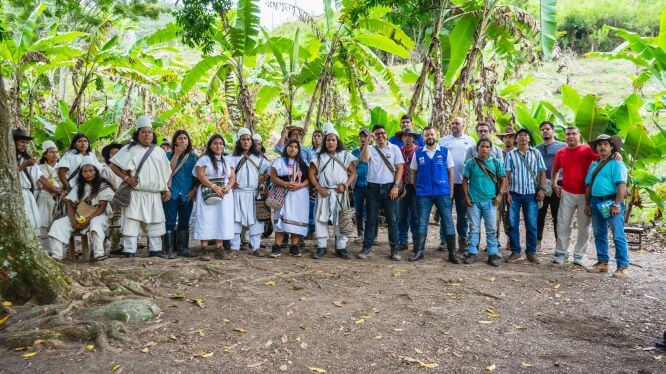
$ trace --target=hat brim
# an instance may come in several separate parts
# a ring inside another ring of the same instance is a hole
[[[622,138],[616,135],[612,135],[607,139],[596,139],[588,143],[592,149],[596,152],[596,148],[598,143],[602,141],[605,141],[609,142],[616,151],[620,151],[622,147]]]
[[[111,143],[102,148],[101,152],[103,156],[110,154],[110,150],[114,148],[118,148],[119,149],[123,147],[123,145],[119,143]]]
[[[417,138],[421,137],[421,134],[419,133],[409,132],[405,132],[401,131],[395,134],[397,135],[394,135],[398,138],[402,138],[405,135],[411,135],[415,138]]]
[[[287,128],[287,132],[288,134],[292,132],[293,130],[297,130],[303,134],[304,134],[304,129],[302,127],[296,126],[291,126]]]
[[[21,140],[33,141],[33,137],[22,135],[15,135],[17,136],[13,136],[14,141]]]

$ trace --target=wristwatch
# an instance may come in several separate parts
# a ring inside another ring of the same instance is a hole
[[[612,205],[615,207],[620,208],[621,204],[616,202],[615,201]]]
[[[392,187],[400,189],[402,185],[401,183],[397,183]]]

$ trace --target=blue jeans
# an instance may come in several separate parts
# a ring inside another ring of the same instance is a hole
[[[193,208],[193,202],[189,201],[184,201],[179,196],[163,203],[166,221],[166,230],[171,231],[175,229],[180,230],[189,230],[189,224],[190,218]]]
[[[471,225],[470,234],[470,242],[468,248],[469,254],[477,254],[480,241],[481,218],[483,218],[485,227],[488,255],[494,255],[498,254],[497,223],[497,207],[492,203],[492,199],[484,202],[473,202],[471,207],[468,207],[468,217]]]
[[[608,229],[609,225],[613,236],[613,240],[615,247],[615,258],[618,269],[624,269],[629,267],[629,256],[627,243],[624,231],[624,221],[625,203],[621,204],[619,215],[604,218],[599,207],[603,200],[591,196],[590,202],[591,216],[595,245],[597,253],[597,260],[601,262],[609,262],[608,245]]]
[[[467,244],[468,238],[468,232],[467,211],[466,198],[464,193],[462,189],[462,184],[454,184],[454,199],[457,216],[456,221],[457,219],[456,230],[458,235],[459,241],[463,241]],[[443,236],[442,226],[440,224],[440,241],[444,241],[446,239]]]
[[[409,233],[411,230],[413,243],[416,247],[417,239],[417,199],[413,184],[406,186],[407,190],[405,196],[397,201],[398,229],[399,227],[399,244],[407,246],[409,239]]]
[[[509,192],[512,198],[512,202],[509,209],[510,233],[509,237],[510,241],[510,248],[513,253],[521,253],[520,240],[520,213],[522,207],[526,230],[526,253],[536,254],[537,240],[537,227],[538,203],[535,198],[537,194],[520,194],[513,192]]]
[[[380,206],[383,208],[388,225],[390,247],[397,249],[399,240],[399,234],[396,213],[396,201],[389,198],[389,193],[394,183],[382,184],[369,183],[367,187],[366,202],[366,210],[367,214],[366,221],[366,226],[364,236],[363,249],[368,249],[372,247],[377,235],[378,217]]]
[[[354,203],[356,220],[361,223],[365,220],[366,216],[366,187],[364,186],[362,187],[356,186],[353,191],[354,195]]]
[[[308,234],[313,233],[314,233],[315,229],[315,225],[314,214],[315,204],[313,201],[309,201],[309,206],[308,227]]]
[[[434,196],[415,197],[418,209],[418,250],[424,249],[425,245],[432,206],[435,205],[440,214],[440,233],[443,231],[446,235],[453,236],[455,233],[452,214],[453,202],[449,195],[438,195]]]

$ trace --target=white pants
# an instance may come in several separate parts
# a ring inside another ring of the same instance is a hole
[[[558,236],[556,244],[556,253],[564,253],[568,258],[569,254],[569,249],[572,232],[572,226],[574,213],[576,217],[578,228],[577,238],[574,249],[574,256],[584,258],[587,249],[590,231],[590,218],[584,213],[585,203],[585,194],[571,194],[561,189],[561,194],[558,215],[557,232]]]
[[[123,236],[123,252],[128,253],[136,253],[137,247],[138,236]],[[162,250],[162,240],[161,236],[156,236],[154,237],[148,237],[148,245],[149,251],[153,252],[157,252]]]
[[[240,251],[241,241],[241,233],[235,233],[233,238],[231,242],[231,249],[236,251]],[[256,234],[254,235],[250,235],[250,243],[252,248],[252,252],[260,249],[260,234]]]
[[[324,223],[316,220],[315,225],[315,235],[317,243],[317,248],[323,248],[327,247],[329,235],[328,223]],[[347,236],[341,235],[336,235],[335,249],[346,249],[347,244],[348,240]]]
[[[104,238],[99,236],[95,231],[90,233],[91,242],[90,242],[94,257],[96,258],[104,255]],[[64,247],[69,243],[64,243],[57,239],[50,237],[50,245],[52,257],[58,260],[62,260],[64,256]]]

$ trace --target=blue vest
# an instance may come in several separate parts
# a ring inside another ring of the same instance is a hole
[[[425,148],[420,148],[416,150],[414,154],[418,167],[415,184],[416,195],[419,197],[425,197],[450,194],[450,187],[448,177],[447,159],[448,151],[446,147],[440,146],[431,159],[426,153]]]

